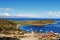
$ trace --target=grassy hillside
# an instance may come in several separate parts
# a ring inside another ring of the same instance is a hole
[[[18,31],[19,32],[23,32],[23,31],[17,28],[17,23],[16,23],[13,21],[2,19],[0,17],[0,34],[1,32],[4,33],[10,33],[11,32],[12,33]]]

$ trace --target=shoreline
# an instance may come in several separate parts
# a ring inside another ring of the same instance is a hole
[[[3,37],[9,38],[7,37],[13,38],[17,38],[21,40],[36,40],[41,39],[39,40],[44,39],[58,39],[59,38],[60,40],[59,36],[60,38],[60,34],[58,33],[51,33],[53,32],[47,33],[38,33],[33,32],[29,33],[26,33],[23,35],[18,36],[20,35],[13,35],[15,34],[8,35],[0,34],[0,38],[1,37],[5,38]]]

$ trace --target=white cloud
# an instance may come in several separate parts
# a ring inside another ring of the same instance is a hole
[[[39,16],[36,14],[29,13],[25,14],[21,13],[16,15],[16,16],[27,17],[31,17],[34,18]]]
[[[6,12],[1,14],[0,15],[1,16],[10,16],[10,14]]]
[[[60,12],[52,12],[42,13],[44,14],[40,13],[41,14],[35,13],[37,14],[31,13],[21,13],[14,15],[16,14],[13,15],[7,12],[1,14],[0,15],[5,16],[13,16],[20,17],[18,16],[22,17],[26,17],[37,18],[60,18]]]
[[[2,10],[6,11],[15,10],[11,8],[0,8],[0,10],[1,10],[4,11]]]
[[[19,17],[29,17],[34,18],[39,17],[35,14],[29,13],[24,14],[26,13],[23,13],[15,14],[13,15],[7,12],[3,13],[1,13],[0,16],[12,16],[16,17],[14,16]]]
[[[60,12],[47,12],[45,13],[41,13],[36,15],[38,19],[39,18],[60,18]]]
[[[60,12],[47,12],[45,13],[39,13],[41,14],[35,13],[37,14],[31,13],[25,13],[27,14],[21,13],[16,16],[28,17],[37,18],[60,18]]]
[[[19,13],[15,15],[16,14],[13,15],[7,12],[8,11],[15,10],[11,8],[0,8],[0,10],[6,12],[4,13],[0,13],[0,16],[15,16],[26,17],[39,18],[60,18],[60,12],[52,12],[40,13],[41,14],[35,13],[36,14],[32,13]]]
[[[47,15],[44,17],[51,18],[60,18],[60,12],[48,12],[44,15]]]

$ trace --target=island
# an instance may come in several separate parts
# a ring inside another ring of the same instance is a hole
[[[29,22],[28,20],[26,24],[31,25],[37,26],[41,26],[50,24],[54,24],[56,22],[53,20],[30,20]]]
[[[18,26],[21,25],[28,25],[39,26],[44,26],[50,24],[55,24],[55,21],[53,20],[28,20],[24,21],[16,21],[14,22],[18,24]]]

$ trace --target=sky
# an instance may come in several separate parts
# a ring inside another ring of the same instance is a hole
[[[60,18],[60,0],[0,0],[0,16],[16,16],[20,17],[18,16],[22,17],[26,17],[39,18]]]

